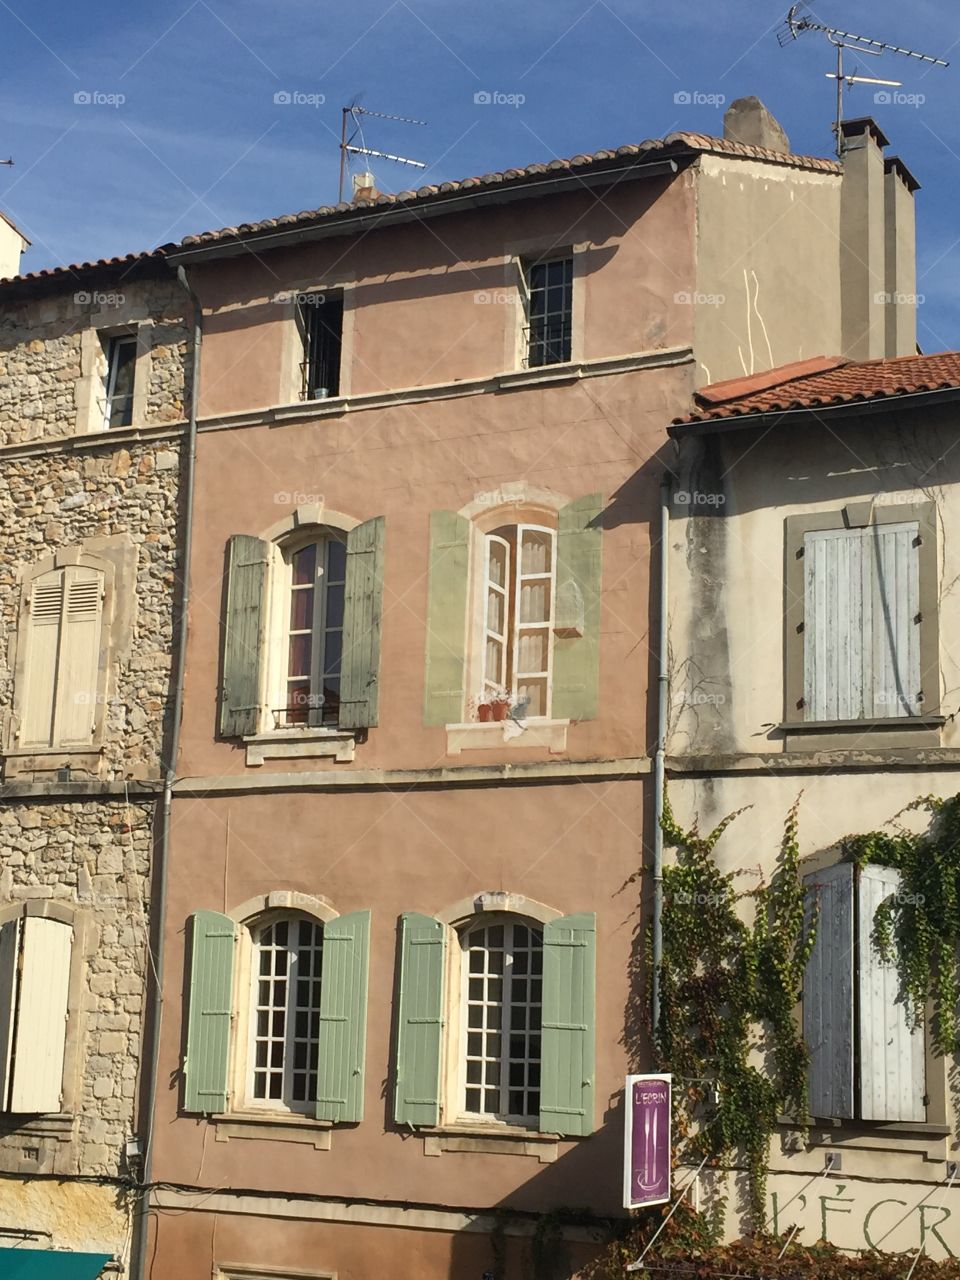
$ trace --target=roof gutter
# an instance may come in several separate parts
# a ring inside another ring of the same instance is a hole
[[[338,215],[322,215],[318,222],[306,227],[291,226],[264,233],[259,232],[177,248],[166,253],[167,260],[174,265],[236,255],[254,249],[284,247],[298,243],[379,229],[383,225],[423,220],[483,207],[556,194],[571,189],[588,189],[628,180],[677,174],[683,161],[693,161],[699,153],[692,150],[675,158],[629,164],[596,172],[562,174],[465,193],[455,193],[427,201],[416,199],[407,204],[396,204],[365,212],[351,208]]]
[[[885,396],[837,404],[802,407],[685,423],[671,423],[666,430],[672,438],[680,440],[693,436],[727,433],[733,431],[788,425],[799,419],[853,417],[904,410],[920,409],[953,402],[960,399],[960,387],[948,387],[929,391]]]

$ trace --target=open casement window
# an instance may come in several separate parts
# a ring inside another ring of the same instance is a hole
[[[556,527],[531,522],[497,526],[484,534],[459,513],[439,511],[431,515],[424,720],[433,726],[463,723],[474,700],[482,702],[497,688],[504,688],[513,700],[515,719],[550,717],[573,720],[596,718],[598,708],[601,568],[601,494],[592,494],[561,507],[555,517]]]
[[[277,548],[258,538],[236,534],[228,543],[221,732],[226,738],[297,727],[372,728],[378,721],[384,522],[380,516],[344,533],[327,529]]]
[[[803,1030],[809,1053],[809,1106],[813,1117],[873,1121],[921,1122],[926,1119],[924,1030],[915,1026],[904,1001],[896,965],[882,961],[871,940],[875,914],[882,901],[899,891],[900,875],[895,869],[868,864],[860,869],[847,862],[805,877],[808,921],[817,913],[817,935],[803,983]]]
[[[133,334],[102,336],[105,364],[102,401],[104,429],[131,426],[133,419],[134,383],[138,344],[137,336]]]
[[[533,368],[569,362],[572,356],[573,298],[573,257],[567,256],[544,261],[529,261],[522,264],[523,289],[527,323],[525,362],[527,367]]]
[[[185,1070],[185,1109],[209,1114],[241,1109],[302,1113],[334,1122],[357,1122],[362,1119],[370,912],[362,911],[323,922],[300,913],[272,914],[240,930],[230,917],[203,910],[193,916],[190,1002]],[[229,1084],[232,1058],[241,1084],[234,1097]]]
[[[920,528],[916,520],[859,527],[815,531],[804,534],[802,551],[804,566],[803,668],[803,719],[820,722],[919,716],[923,709],[920,636]]]
[[[40,1114],[59,1113],[61,1106],[67,1025],[73,929],[69,924],[39,916],[26,915],[0,926],[0,1111],[17,1114]]]
[[[81,564],[51,570],[31,580],[27,586],[25,652],[22,666],[23,682],[17,698],[19,725],[17,742],[20,749],[78,748],[91,745],[95,735],[98,706],[102,698],[101,644],[105,590],[105,574]]]
[[[594,1128],[595,986],[596,917],[589,914],[562,917],[545,925],[519,917],[477,915],[455,932],[431,917],[409,912],[401,920],[401,964],[394,1113],[397,1124],[429,1126],[477,1123],[520,1125],[563,1135],[586,1135]],[[455,967],[456,1008],[448,1018],[447,958]],[[453,1073],[443,1070],[448,1057],[457,1065]],[[444,1078],[458,1081],[445,1091]]]
[[[297,304],[296,315],[298,330],[302,344],[301,377],[301,399],[308,400],[334,397],[340,394],[340,377],[344,311],[343,296],[341,292],[305,293]]]

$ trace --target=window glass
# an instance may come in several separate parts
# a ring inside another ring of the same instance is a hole
[[[533,263],[527,267],[528,297],[528,316],[529,320],[527,362],[531,368],[571,361],[573,259],[569,257],[548,262]]]
[[[110,428],[132,425],[134,381],[137,347],[137,338],[131,334],[106,338],[105,351],[107,365],[104,386],[104,426]]]
[[[282,709],[274,716],[281,725],[336,725],[339,711],[346,558],[346,546],[343,540],[332,534],[294,550],[289,556],[290,583],[286,649],[285,697]]]
[[[319,1017],[322,970],[322,924],[300,917],[287,917],[262,926],[254,932],[252,1060],[250,1070],[251,1094],[255,1101],[272,1101],[297,1110],[316,1102],[320,1023]]]
[[[552,651],[551,631],[554,608],[554,534],[551,530],[522,525],[501,528],[487,536],[486,603],[483,696],[494,698],[501,691],[510,699],[517,717],[548,716]]]

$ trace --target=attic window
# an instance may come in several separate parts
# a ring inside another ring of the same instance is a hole
[[[570,362],[571,358],[572,326],[573,261],[572,256],[525,264],[524,272],[527,289],[527,314],[528,318],[527,365],[531,368]]]
[[[104,429],[126,427],[132,425],[133,411],[134,377],[137,349],[137,339],[135,335],[108,336],[104,340],[104,350],[106,358],[106,370],[104,382]]]
[[[301,396],[305,400],[339,396],[343,316],[343,297],[341,293],[305,294],[298,307],[298,320],[302,337],[304,358],[301,364],[302,382]]]

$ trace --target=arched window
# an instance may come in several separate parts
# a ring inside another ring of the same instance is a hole
[[[497,916],[469,924],[461,933],[462,965],[461,1001],[463,1029],[461,1037],[462,1109],[465,1116],[517,1121],[537,1120],[540,1109],[541,1021],[543,978],[543,927],[520,917]]]
[[[253,961],[251,979],[250,1051],[248,1055],[248,1086],[250,1103],[282,1105],[292,1110],[312,1111],[316,1103],[320,1029],[320,1012],[323,942],[323,924],[315,919],[291,913],[252,926]]]
[[[285,641],[281,655],[284,671],[280,681],[281,701],[273,710],[277,727],[300,725],[337,725],[339,716],[346,562],[346,540],[333,530],[318,538],[289,545],[283,551],[284,570],[281,585],[285,608]]]
[[[500,527],[485,536],[485,631],[483,695],[491,700],[504,695],[524,717],[542,717],[550,715],[550,697],[555,568],[554,531],[542,526],[519,524]]]

